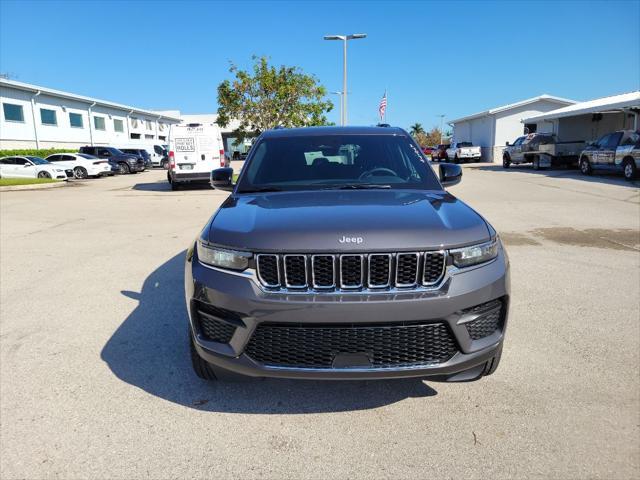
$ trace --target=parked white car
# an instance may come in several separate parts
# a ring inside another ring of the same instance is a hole
[[[113,175],[110,165],[108,161],[91,155],[79,153],[64,153],[60,154],[53,154],[44,159],[51,163],[64,168],[66,170],[72,169],[74,178],[83,179],[93,176],[98,176]]]
[[[68,176],[74,175],[70,169],[67,173],[64,168],[54,165],[41,158],[32,156],[9,156],[0,158],[0,178],[50,178],[66,180]]]
[[[446,149],[446,156],[448,160],[457,163],[469,160],[472,161],[479,161],[481,158],[481,148],[478,146],[473,146],[471,142],[456,142]]]

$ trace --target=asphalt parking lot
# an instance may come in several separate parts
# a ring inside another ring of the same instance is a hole
[[[189,361],[183,287],[183,252],[227,194],[206,189],[170,192],[162,171],[87,181],[59,189],[0,193],[1,303],[0,348],[0,477],[5,478],[324,478],[639,478],[640,467],[640,188],[617,177],[583,177],[572,171],[533,172],[530,168],[503,169],[492,166],[466,166],[463,182],[451,190],[493,223],[507,244],[512,266],[512,299],[510,323],[500,369],[492,376],[475,383],[447,384],[418,380],[363,382],[324,382],[269,380],[207,385],[192,373]]]

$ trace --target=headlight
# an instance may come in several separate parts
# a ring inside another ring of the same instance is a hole
[[[199,261],[205,264],[211,265],[216,267],[237,270],[245,270],[248,266],[249,259],[251,254],[244,252],[240,252],[220,249],[211,247],[206,245],[198,238],[197,245],[197,253]]]
[[[499,240],[497,236],[491,241],[486,243],[458,249],[450,250],[454,265],[458,267],[466,267],[486,262],[497,257],[498,253]]]

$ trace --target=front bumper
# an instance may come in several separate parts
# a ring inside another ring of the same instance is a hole
[[[234,274],[204,266],[197,259],[197,253],[190,249],[185,268],[185,291],[195,349],[200,356],[208,362],[221,368],[250,376],[321,379],[352,379],[422,377],[469,380],[480,376],[487,362],[500,352],[508,319],[509,295],[509,268],[506,254],[501,247],[499,257],[482,266],[461,270],[452,269],[438,289],[425,291],[402,291],[366,293],[276,293],[264,291],[250,273]],[[259,324],[322,325],[329,326],[391,324],[400,324],[409,322],[444,323],[455,339],[457,352],[444,362],[432,365],[376,368],[372,367],[320,368],[286,367],[261,364],[245,352],[249,343]],[[465,324],[461,323],[461,311],[500,298],[505,303],[501,327],[491,334],[476,340],[472,339]],[[195,304],[207,305],[232,315],[228,320],[236,327],[228,343],[219,343],[211,340],[202,332],[197,320]]]

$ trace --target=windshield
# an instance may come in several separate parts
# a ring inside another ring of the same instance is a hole
[[[458,145],[458,147],[469,147],[473,146],[471,142],[459,142]]]
[[[280,190],[290,190],[336,188],[404,188],[442,190],[439,182],[423,156],[411,141],[406,136],[378,135],[342,135],[338,134],[264,138],[252,148],[253,155],[240,180],[238,188],[239,193],[265,189]]]
[[[80,153],[78,154],[74,154],[76,155],[83,158],[88,159],[95,159],[99,158],[92,155]]]
[[[49,162],[39,157],[29,156],[25,157],[28,159],[33,163],[37,165],[44,164],[48,164]]]

